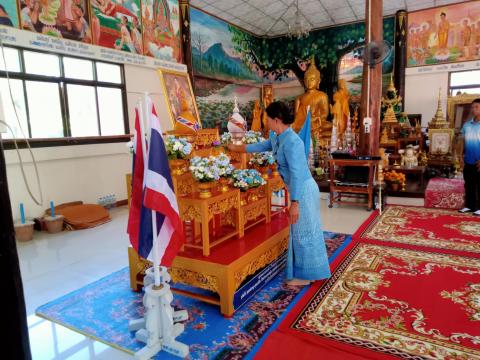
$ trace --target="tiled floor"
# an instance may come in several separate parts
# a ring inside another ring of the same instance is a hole
[[[35,316],[34,312],[37,307],[107,275],[128,265],[127,252],[128,238],[125,232],[128,214],[128,209],[124,207],[115,209],[111,212],[113,220],[109,223],[93,229],[51,235],[37,232],[33,241],[28,243],[18,243],[18,248],[29,321],[31,350],[34,360],[61,359],[90,359],[115,360],[132,359],[132,356],[86,337],[68,329]],[[322,199],[322,218],[325,230],[347,233],[353,233],[371,213],[360,207],[345,207],[328,209],[326,201]]]

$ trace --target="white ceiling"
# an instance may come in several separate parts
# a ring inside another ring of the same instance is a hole
[[[288,24],[293,24],[295,13],[295,6],[296,0],[190,0],[191,5],[260,36],[277,36],[288,32]],[[299,0],[299,8],[306,22],[313,28],[318,28],[363,20],[365,16],[365,0]],[[384,15],[393,15],[398,10],[404,9],[411,11],[460,2],[465,0],[383,0],[383,7]]]

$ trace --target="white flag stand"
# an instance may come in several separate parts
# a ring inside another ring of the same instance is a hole
[[[130,321],[129,326],[129,331],[136,331],[136,339],[146,344],[144,348],[135,353],[135,359],[146,360],[152,358],[160,351],[164,350],[174,355],[184,358],[189,354],[189,350],[188,346],[174,339],[184,331],[184,325],[177,322],[188,320],[188,314],[186,310],[179,311],[175,311],[171,305],[173,298],[169,283],[171,279],[166,268],[159,265],[160,261],[157,249],[157,237],[156,212],[152,209],[153,261],[153,267],[147,270],[144,279],[144,295],[143,302],[145,309],[145,314],[144,318]],[[144,161],[144,167],[148,170],[148,161],[145,134],[145,123],[150,127],[149,115],[150,111],[148,104],[148,95],[146,92],[143,101],[139,102],[138,106],[141,134],[137,134],[142,139],[142,150]]]

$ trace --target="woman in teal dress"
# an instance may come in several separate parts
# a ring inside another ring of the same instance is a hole
[[[294,120],[290,113],[289,108],[283,102],[273,102],[266,108],[268,127],[273,131],[269,139],[260,143],[245,145],[230,145],[229,150],[239,152],[259,152],[272,151],[277,163],[279,172],[288,188],[291,201],[289,210],[291,227],[287,263],[287,284],[292,285],[306,285],[313,281],[330,277],[330,269],[322,229],[320,215],[320,194],[317,183],[313,179],[309,170],[303,142],[290,126]]]

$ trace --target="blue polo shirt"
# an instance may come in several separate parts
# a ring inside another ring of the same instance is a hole
[[[480,158],[480,121],[474,122],[473,119],[466,122],[463,126],[461,132],[464,138],[464,162],[471,165],[475,164]]]

